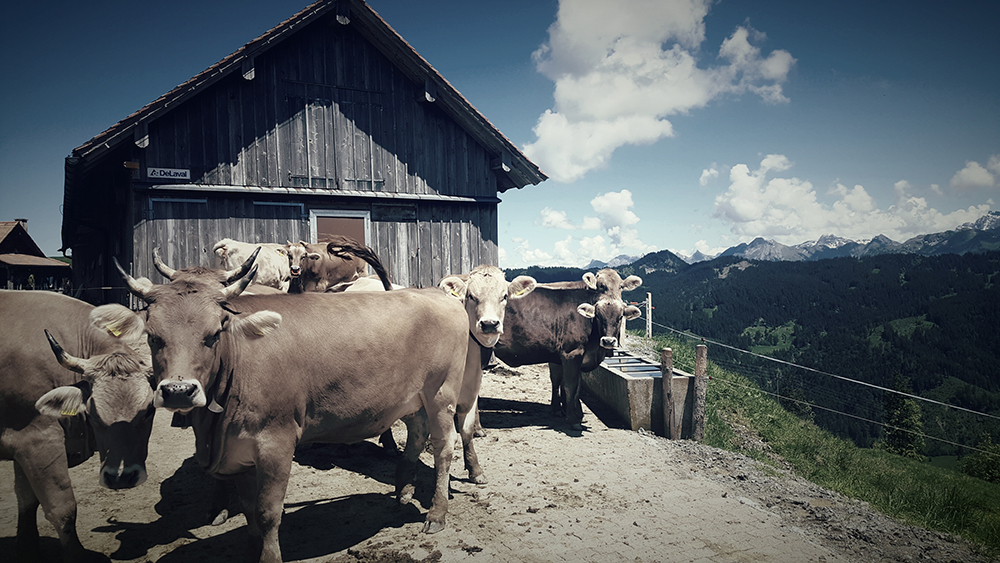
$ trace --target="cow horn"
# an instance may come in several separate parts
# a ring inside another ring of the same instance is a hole
[[[234,282],[222,289],[223,296],[227,300],[240,295],[251,283],[257,272],[257,266],[254,265],[248,274],[238,279]],[[256,250],[254,254],[248,262],[252,260],[256,255]]]
[[[159,273],[168,279],[172,281],[176,274],[176,270],[166,265],[162,260],[159,254],[159,247],[154,247],[153,252],[153,264]]]
[[[130,292],[137,297],[145,301],[149,302],[149,288],[139,283],[122,268],[116,257],[112,257],[114,263],[127,285]]]
[[[68,354],[57,342],[46,328],[44,331],[49,342],[50,346],[58,361],[62,366],[72,371],[82,374],[86,371],[84,361]]]
[[[247,275],[250,272],[255,260],[259,253],[261,248],[259,245],[242,265],[226,272],[226,284],[231,284]]]

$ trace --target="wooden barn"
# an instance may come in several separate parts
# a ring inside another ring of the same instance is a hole
[[[211,245],[225,237],[250,242],[316,241],[331,233],[352,236],[375,248],[396,284],[432,286],[443,276],[498,262],[498,194],[546,180],[546,176],[362,0],[320,0],[75,149],[66,160],[62,245],[72,251],[76,287],[84,287],[83,298],[92,302],[125,301],[112,256],[135,275],[163,282],[150,263],[153,247],[159,247],[166,262],[176,268],[211,264]]]

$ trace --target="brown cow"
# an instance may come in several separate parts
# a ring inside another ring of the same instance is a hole
[[[463,302],[467,311],[469,322],[468,352],[462,388],[457,408],[457,421],[463,444],[465,467],[469,472],[470,479],[477,483],[486,483],[486,478],[479,464],[473,445],[473,438],[478,416],[478,398],[482,380],[481,351],[491,349],[503,334],[505,313],[509,298],[513,300],[520,299],[529,294],[536,285],[535,279],[528,276],[520,276],[508,284],[502,270],[494,266],[480,265],[467,275],[446,277],[438,285]]]
[[[368,248],[351,238],[337,235],[318,243],[308,243],[301,241],[296,244],[288,243],[288,256],[292,281],[289,293],[312,292],[322,292],[339,283],[352,281],[364,276],[367,268],[366,261],[356,259],[352,252],[344,250],[350,248]]]
[[[14,479],[18,508],[17,555],[26,559],[38,558],[37,510],[40,505],[59,536],[65,561],[76,561],[86,556],[75,529],[77,506],[67,469],[90,458],[96,446],[102,461],[99,479],[103,487],[115,489],[134,487],[146,480],[145,462],[153,418],[150,358],[141,319],[121,305],[94,306],[56,293],[0,290],[0,435],[0,459],[14,460]]]
[[[138,283],[119,268],[131,291],[149,304],[145,314],[157,386],[165,409],[190,412],[197,443],[196,458],[211,476],[233,478],[247,519],[252,559],[281,561],[278,532],[295,446],[304,443],[351,443],[378,435],[401,417],[407,422],[408,440],[397,478],[397,493],[402,503],[411,500],[416,461],[428,433],[435,450],[436,488],[423,530],[431,534],[444,528],[448,502],[449,473],[455,437],[454,419],[466,362],[468,318],[460,303],[438,289],[290,295],[238,295],[247,282],[221,289],[212,284],[188,280],[150,288]],[[411,416],[422,408],[425,418]]]
[[[622,300],[621,293],[639,287],[643,281],[637,276],[630,276],[623,281],[614,269],[603,269],[595,275],[588,272],[580,282],[541,283],[523,299],[509,301],[507,311],[507,328],[493,349],[493,353],[506,364],[514,367],[528,364],[549,363],[552,386],[551,404],[555,411],[564,406],[567,420],[577,429],[582,428],[583,415],[579,397],[581,372],[594,370],[618,344],[618,336],[623,319],[630,320],[642,314],[637,307],[626,305]]]

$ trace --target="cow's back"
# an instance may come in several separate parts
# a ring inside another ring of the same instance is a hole
[[[93,344],[86,339],[81,328],[88,326],[88,316],[93,307],[87,303],[56,293],[0,290],[0,361],[0,428],[21,428],[38,415],[34,405],[41,396],[56,387],[73,383],[76,379],[75,374],[59,365],[50,348],[44,332],[47,328],[69,354],[85,358],[94,353]]]
[[[597,293],[574,284],[538,284],[532,292],[520,299],[508,301],[504,323],[505,329],[494,349],[496,356],[509,365],[515,366],[562,361],[563,357],[583,355],[592,339],[593,321],[579,314],[576,309],[582,302],[593,303],[597,300]]]
[[[436,289],[418,290],[407,289],[389,292],[325,293],[242,297],[232,300],[233,309],[245,312],[272,310],[282,315],[281,326],[269,336],[235,345],[233,390],[239,397],[239,408],[229,414],[237,427],[253,425],[259,416],[290,418],[283,422],[301,427],[300,441],[351,442],[376,435],[400,418],[424,389],[440,387],[446,378],[463,373],[468,336],[468,316],[461,303]]]

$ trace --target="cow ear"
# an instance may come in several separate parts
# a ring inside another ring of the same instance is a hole
[[[109,304],[97,307],[92,310],[89,316],[91,324],[98,330],[125,342],[131,342],[137,340],[142,340],[145,327],[143,319],[130,310],[118,304]]]
[[[642,285],[642,279],[638,276],[634,275],[630,275],[623,281],[622,286],[622,291],[630,291],[635,289]]]
[[[270,333],[279,328],[282,321],[281,315],[277,312],[265,310],[234,318],[227,329],[232,334],[243,337],[253,339],[265,336]]]
[[[318,253],[308,253],[307,255],[309,259],[315,260],[319,260],[322,256]]]
[[[594,305],[587,303],[583,303],[578,306],[577,311],[579,314],[589,319],[593,319],[596,315],[596,310]]]
[[[36,401],[35,406],[36,410],[41,414],[45,416],[56,417],[75,417],[84,407],[83,393],[77,386],[60,386],[46,393]]]
[[[625,320],[632,320],[641,316],[641,310],[637,307],[633,306],[629,306],[624,309],[624,316]]]
[[[280,255],[281,256],[286,256],[287,254],[286,250],[284,248],[278,247],[279,248],[275,248],[276,253]]]
[[[467,284],[459,278],[455,276],[450,276],[441,280],[439,287],[441,288],[447,293],[462,301],[465,300],[467,292]]]
[[[532,277],[528,276],[517,276],[508,286],[508,295],[515,298],[520,298],[525,296],[533,291],[537,284],[536,280]]]
[[[585,272],[582,278],[588,288],[592,290],[596,290],[597,288],[596,276],[590,272]]]

